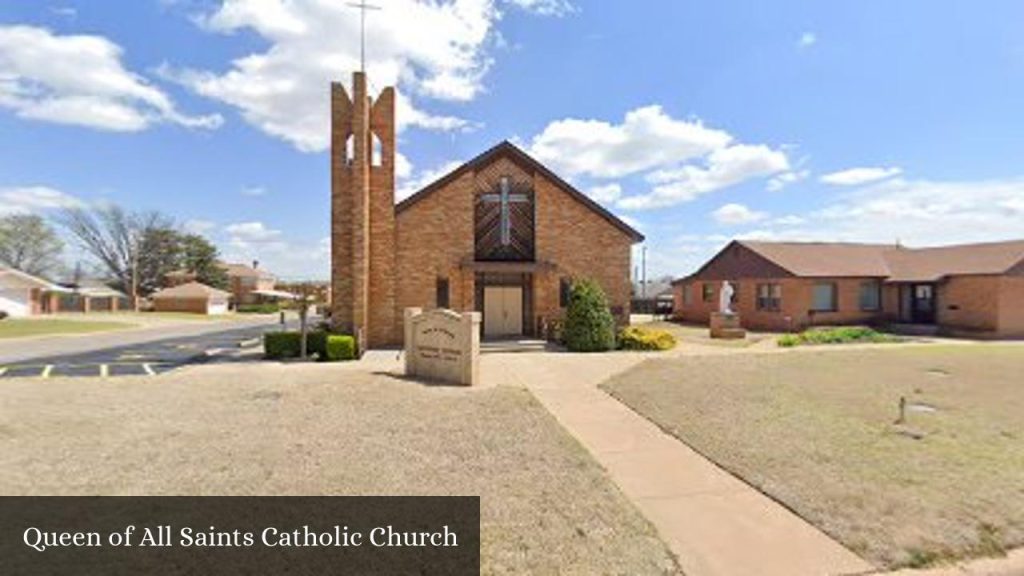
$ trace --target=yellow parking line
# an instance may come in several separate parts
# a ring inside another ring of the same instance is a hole
[[[45,366],[40,375],[41,378],[49,378],[53,369],[54,366],[51,364]]]
[[[147,375],[151,376],[155,376],[155,372],[152,368],[149,363],[143,363],[142,366]]]
[[[100,367],[100,377],[105,378],[109,377],[109,366],[106,364],[101,364]]]

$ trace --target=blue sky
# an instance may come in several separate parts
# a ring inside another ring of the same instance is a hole
[[[648,235],[649,274],[687,274],[730,238],[868,241],[923,245],[1024,238],[1024,2],[986,2],[984,10],[965,2],[602,2],[579,0],[463,0],[418,4],[410,0],[378,0],[383,10],[369,14],[368,71],[376,89],[396,82],[403,97],[399,112],[402,193],[407,193],[504,138],[513,140]],[[91,0],[0,3],[0,212],[30,211],[48,215],[61,205],[108,200],[136,209],[158,209],[211,238],[231,260],[258,259],[285,277],[326,277],[329,215],[327,95],[329,79],[347,81],[358,60],[358,14],[343,0]]]

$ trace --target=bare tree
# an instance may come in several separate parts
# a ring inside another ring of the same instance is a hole
[[[149,293],[160,287],[163,275],[168,271],[167,266],[173,266],[173,257],[168,257],[168,250],[176,250],[176,244],[167,240],[168,233],[174,234],[172,220],[156,212],[130,213],[115,205],[106,205],[90,210],[77,207],[65,209],[58,220],[78,241],[81,247],[97,259],[119,288],[135,296]]]
[[[63,243],[49,224],[38,215],[16,214],[0,218],[0,263],[36,276],[47,276],[56,272],[61,266],[60,257],[63,250]]]

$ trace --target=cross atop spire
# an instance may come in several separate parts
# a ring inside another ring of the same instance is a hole
[[[378,6],[369,4],[364,0],[359,0],[359,2],[348,2],[349,6],[360,10],[361,14],[361,27],[360,50],[360,60],[361,64],[360,71],[365,73],[365,35],[366,15],[368,10],[381,10],[382,8]]]

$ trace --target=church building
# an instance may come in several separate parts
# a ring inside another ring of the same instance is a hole
[[[543,337],[564,315],[570,288],[575,279],[589,278],[602,285],[618,323],[629,322],[631,245],[644,240],[642,235],[511,143],[502,142],[395,205],[395,89],[388,87],[374,99],[368,94],[365,73],[358,72],[354,74],[352,98],[338,82],[331,86],[332,288],[332,322],[340,329],[355,335],[364,348],[401,344],[403,312],[406,307],[435,308],[482,312],[484,338]]]

